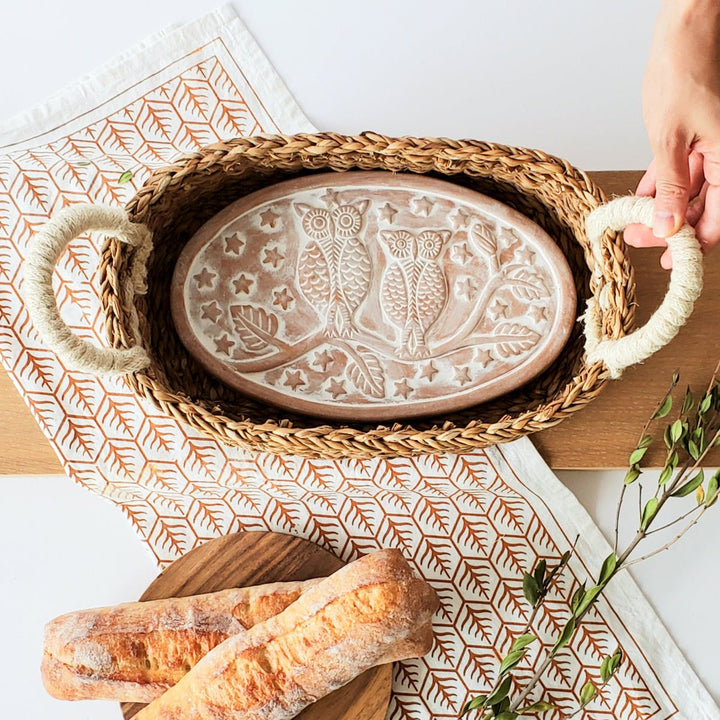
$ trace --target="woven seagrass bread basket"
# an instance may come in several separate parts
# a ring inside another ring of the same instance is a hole
[[[583,315],[588,299],[596,298],[603,309],[594,332],[605,341],[623,338],[633,326],[635,287],[624,244],[615,232],[600,230],[592,248],[586,233],[586,216],[606,200],[602,192],[586,175],[563,160],[538,151],[469,140],[434,138],[391,138],[372,133],[355,136],[321,133],[241,138],[208,146],[154,172],[125,208],[129,220],[149,229],[153,249],[138,250],[129,240],[108,239],[100,257],[101,297],[110,345],[117,350],[141,351],[144,367],[125,376],[129,387],[163,411],[222,443],[257,451],[327,458],[365,458],[468,451],[517,438],[554,425],[585,406],[601,391],[612,371],[602,360],[587,361],[583,323],[577,322],[566,345],[551,367],[521,388],[492,401],[450,414],[393,425],[330,423],[278,409],[233,390],[205,372],[183,346],[173,326],[170,308],[170,286],[175,263],[186,242],[209,218],[240,197],[280,181],[316,172],[380,169],[400,173],[416,173],[442,178],[500,200],[538,223],[558,244],[573,271],[578,301],[577,316]],[[138,278],[146,267],[146,277],[142,295]]]

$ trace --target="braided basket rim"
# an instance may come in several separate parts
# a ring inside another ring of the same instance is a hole
[[[299,171],[384,168],[465,178],[501,178],[519,193],[541,192],[557,200],[556,213],[573,218],[574,234],[590,272],[590,292],[606,292],[613,315],[606,320],[605,334],[613,339],[628,334],[634,323],[635,278],[622,239],[608,231],[603,238],[603,265],[597,268],[585,236],[583,216],[606,200],[604,193],[587,175],[564,160],[538,150],[477,141],[410,137],[394,138],[372,133],[351,136],[334,133],[304,133],[295,135],[262,135],[219,142],[185,155],[170,164],[154,171],[126,206],[131,221],[151,224],[154,210],[168,192],[192,194],[194,185],[217,173],[231,174],[247,166],[260,173],[289,168]],[[587,364],[583,355],[580,368],[563,387],[534,408],[507,414],[488,423],[474,418],[461,426],[445,420],[423,430],[410,425],[379,425],[373,429],[323,424],[303,428],[283,418],[263,422],[229,417],[220,403],[209,406],[168,385],[162,369],[153,362],[147,369],[125,377],[130,389],[165,413],[224,444],[256,451],[329,458],[368,458],[451,452],[467,452],[549,428],[590,403],[607,382],[607,371],[601,363]],[[128,348],[143,341],[140,326],[150,321],[138,309],[139,323],[135,315],[136,304],[121,274],[131,260],[132,249],[111,238],[103,250],[100,267],[102,310],[111,347]]]

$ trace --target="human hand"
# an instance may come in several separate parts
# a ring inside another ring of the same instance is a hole
[[[678,231],[685,220],[693,226],[704,250],[720,243],[720,4],[715,0],[664,0],[657,20],[643,86],[643,111],[654,159],[637,187],[636,195],[656,197],[653,230],[640,225],[629,225],[623,236],[629,244],[640,247],[667,246],[666,238]],[[662,266],[667,269],[672,265],[670,251],[666,250],[661,259]]]

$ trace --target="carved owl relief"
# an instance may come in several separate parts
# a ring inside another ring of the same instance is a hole
[[[427,333],[442,311],[447,300],[447,280],[443,269],[438,261],[451,234],[448,230],[425,230],[418,234],[403,230],[380,232],[380,238],[387,248],[391,259],[383,277],[381,290],[382,306],[389,319],[400,330],[400,354],[413,359],[427,357],[431,354],[427,344]]]
[[[303,231],[310,240],[301,252],[298,263],[298,286],[306,298],[324,319],[326,332],[329,337],[349,337],[355,332],[354,315],[367,295],[371,277],[371,265],[369,255],[360,235],[363,223],[363,215],[369,205],[367,200],[358,203],[341,205],[331,210],[313,207],[303,203],[294,203],[293,207],[302,220]]]

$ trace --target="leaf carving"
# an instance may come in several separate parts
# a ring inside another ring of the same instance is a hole
[[[471,232],[474,239],[477,243],[487,255],[494,255],[497,251],[497,242],[493,228],[489,224],[482,222],[477,222],[472,228]]]
[[[230,307],[230,312],[234,322],[234,327],[246,349],[252,352],[259,352],[275,345],[274,341],[279,325],[276,315],[267,311],[262,308],[249,305],[236,305]]]
[[[385,394],[385,380],[382,367],[377,357],[367,348],[363,346],[357,346],[350,354],[350,361],[347,367],[347,376],[358,389],[365,394],[377,398],[383,398]]]
[[[533,269],[523,266],[515,268],[508,272],[507,278],[512,281],[509,285],[510,290],[519,300],[526,301],[536,300],[544,297],[548,297],[550,293],[541,275]]]
[[[536,345],[539,339],[539,334],[519,323],[504,323],[496,327],[495,335],[497,338],[495,347],[499,354],[504,358],[523,353],[532,348]]]

